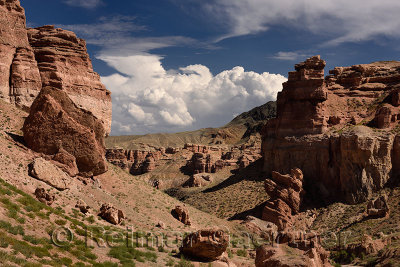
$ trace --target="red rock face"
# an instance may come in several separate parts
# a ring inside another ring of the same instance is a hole
[[[264,159],[264,169],[268,174],[275,170],[286,174],[292,167],[299,167],[304,173],[306,187],[310,188],[309,192],[325,198],[340,199],[350,203],[365,201],[373,192],[382,188],[391,178],[396,180],[399,175],[397,155],[399,150],[395,129],[399,124],[399,112],[400,62],[384,62],[336,68],[325,79],[323,78],[325,62],[317,55],[295,66],[296,72],[289,72],[289,80],[284,84],[282,92],[278,94],[277,107],[277,118],[270,120],[263,130],[262,152]],[[374,131],[370,127],[384,129],[383,131]]]
[[[0,0],[0,97],[6,101],[12,103],[28,111],[32,103],[42,88],[48,86],[64,90],[78,106],[93,113],[102,123],[105,129],[105,134],[109,134],[111,127],[111,98],[110,93],[100,81],[99,75],[93,71],[92,65],[86,49],[85,41],[79,38],[72,32],[60,29],[56,29],[52,26],[45,26],[35,29],[26,29],[26,22],[25,13],[18,0]]]
[[[180,249],[181,253],[188,256],[207,261],[212,261],[218,259],[226,250],[229,244],[230,239],[228,234],[221,230],[215,229],[204,229],[190,234],[183,240],[182,245]]]
[[[262,215],[262,219],[273,223],[277,226],[279,231],[283,231],[292,225],[292,215],[297,214],[300,210],[301,199],[302,199],[304,193],[303,186],[303,172],[299,169],[292,169],[290,175],[283,175],[277,172],[272,172],[272,178],[265,180],[265,189],[270,198],[267,202]]]
[[[45,86],[32,104],[30,114],[26,119],[23,128],[24,138],[29,148],[37,152],[49,155],[56,155],[63,151],[68,152],[69,156],[75,157],[76,164],[80,173],[86,176],[98,175],[107,171],[107,165],[104,156],[105,152],[104,141],[104,129],[102,123],[90,113],[76,106],[64,91]]]
[[[21,108],[28,109],[41,88],[41,81],[39,71],[31,48],[28,41],[25,20],[25,13],[18,0],[14,0],[10,1],[0,0],[0,30],[1,34],[0,39],[0,97],[8,102],[14,103]]]
[[[57,29],[52,26],[44,26],[33,29],[28,29],[28,34],[29,42],[33,48],[40,72],[43,87],[48,86],[54,87],[66,91],[71,99],[80,107],[93,113],[96,117],[102,121],[107,135],[110,131],[111,123],[111,97],[110,93],[101,82],[98,74],[94,72],[91,62],[87,52],[85,41],[77,37],[73,32],[61,29]]]

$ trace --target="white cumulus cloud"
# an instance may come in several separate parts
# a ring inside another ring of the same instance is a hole
[[[221,126],[232,119],[233,114],[239,114],[254,107],[276,99],[277,92],[282,89],[282,83],[286,81],[285,77],[278,74],[272,74],[265,72],[260,74],[250,71],[245,71],[243,67],[238,67],[213,75],[205,65],[192,65],[176,70],[166,70],[162,65],[160,55],[143,55],[121,56],[103,55],[98,57],[120,73],[101,78],[103,82],[112,93],[113,103],[113,134],[142,134],[150,132],[172,132],[209,127]]]

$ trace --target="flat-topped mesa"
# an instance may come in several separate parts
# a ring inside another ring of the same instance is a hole
[[[0,39],[0,98],[7,102],[14,103],[23,109],[28,110],[31,104],[41,89],[41,83],[39,71],[31,48],[28,41],[25,20],[25,13],[18,0],[0,0],[0,30],[1,34]]]
[[[267,125],[267,130],[266,134],[269,136],[279,136],[298,135],[322,133],[326,127],[326,123],[323,114],[323,107],[322,103],[327,99],[327,91],[324,82],[324,68],[326,64],[319,56],[315,56],[295,66],[296,71],[289,73],[289,78],[287,82],[283,83],[283,90],[278,93],[277,104],[277,118],[269,121]]]
[[[100,81],[100,77],[93,69],[92,64],[86,49],[86,42],[82,39],[78,38],[73,32],[49,26],[28,29],[28,34],[29,42],[33,49],[40,73],[43,87],[49,86],[64,90],[73,101],[78,106],[93,113],[97,118],[101,120],[104,126],[106,134],[110,133],[111,125],[111,97],[110,93]]]

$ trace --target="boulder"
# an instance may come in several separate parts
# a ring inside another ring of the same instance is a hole
[[[165,223],[161,221],[160,221],[156,224],[156,228],[157,227],[161,229],[165,229],[166,227]]]
[[[186,207],[177,205],[171,212],[171,213],[175,219],[176,218],[179,221],[186,225],[191,225],[191,222],[189,217],[189,213]]]
[[[222,230],[214,229],[205,229],[192,233],[185,237],[180,248],[180,252],[187,256],[192,257],[199,259],[208,261],[212,261],[218,259],[226,250],[229,244],[229,235]]]
[[[388,201],[387,195],[386,194],[369,201],[367,205],[367,213],[368,217],[376,218],[380,218],[387,217],[389,214],[389,208],[387,203]]]
[[[79,172],[78,168],[76,164],[76,158],[72,155],[62,148],[60,148],[58,152],[52,157],[52,160],[57,163],[55,164],[58,166],[66,172],[71,176],[76,176]]]
[[[191,187],[203,187],[209,185],[213,180],[211,175],[206,173],[198,173],[200,174],[196,174],[192,175],[184,185],[184,186]]]
[[[71,181],[71,177],[69,177],[66,173],[56,166],[50,162],[42,158],[36,158],[29,166],[29,174],[34,177],[61,191],[69,188],[69,185]]]
[[[125,218],[124,213],[120,210],[116,209],[112,204],[103,204],[100,209],[100,211],[99,216],[105,220],[112,224],[117,225],[121,224],[124,220]]]
[[[90,213],[89,212],[90,208],[91,207],[87,205],[84,201],[80,199],[81,200],[78,200],[75,206],[75,208],[77,208],[84,214]]]
[[[44,203],[49,206],[51,206],[55,200],[55,195],[52,194],[48,192],[43,188],[37,188],[34,193],[36,197],[40,202]]]
[[[23,128],[24,138],[28,147],[37,152],[49,155],[56,155],[62,149],[66,151],[71,155],[75,157],[76,164],[80,173],[88,176],[101,174],[107,171],[107,165],[104,156],[105,152],[104,137],[104,129],[101,122],[89,112],[82,109],[76,106],[64,91],[50,87],[42,88],[40,93],[32,105],[30,113],[26,119]]]

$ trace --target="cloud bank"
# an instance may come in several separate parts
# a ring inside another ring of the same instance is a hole
[[[265,31],[272,27],[280,25],[297,28],[317,34],[324,35],[330,40],[325,43],[327,45],[336,45],[345,42],[353,42],[367,40],[382,35],[399,38],[400,36],[400,31],[398,30],[400,26],[400,1],[396,0],[354,0],[350,1],[346,0],[324,1],[314,0],[213,0],[203,6],[205,11],[221,24],[228,28],[228,33],[218,38],[217,41],[232,37],[257,33]]]
[[[113,103],[113,120],[112,135],[131,134],[142,134],[150,132],[175,132],[185,130],[191,130],[206,127],[219,126],[230,121],[234,115],[248,110],[254,107],[276,99],[276,93],[282,89],[282,83],[287,79],[283,76],[265,72],[261,74],[245,70],[241,67],[236,67],[222,72],[214,76],[205,65],[192,65],[176,70],[167,70],[161,65],[161,56],[151,55],[134,55],[126,57],[101,55],[99,58],[121,73],[102,77],[102,81],[112,93]]]

